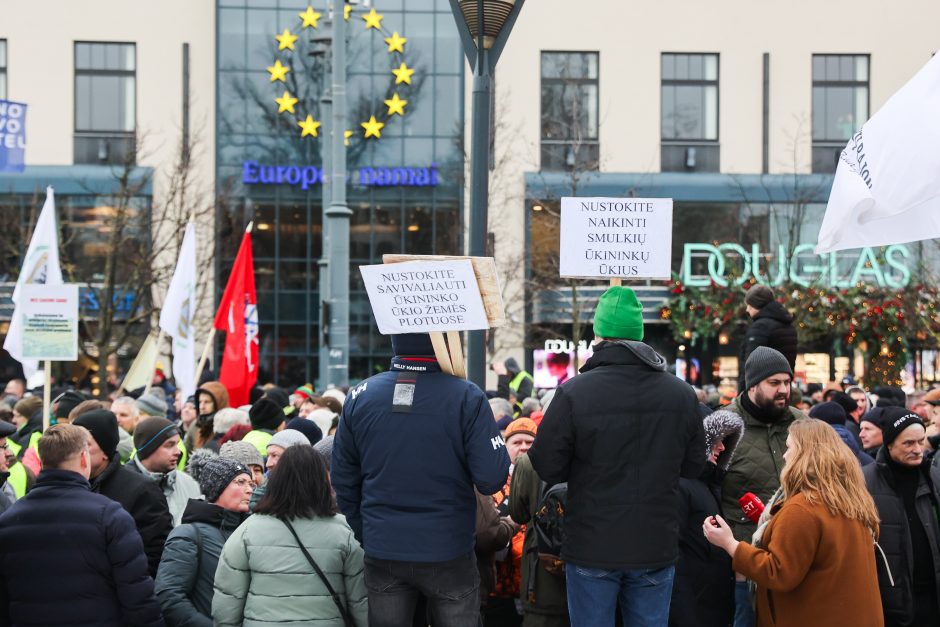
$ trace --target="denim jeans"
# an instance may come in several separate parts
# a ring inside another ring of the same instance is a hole
[[[568,605],[571,624],[580,627],[614,627],[616,605],[619,601],[624,627],[665,627],[668,623],[669,611],[675,570],[674,566],[657,569],[623,570],[605,570],[578,566],[568,563],[566,569]]]
[[[435,627],[478,627],[480,623],[480,604],[479,577],[474,552],[446,562],[410,562],[383,560],[366,556],[364,572],[368,594],[370,627],[411,627],[419,594],[425,596],[430,622]]]
[[[755,616],[751,600],[747,581],[735,581],[735,615],[733,627],[754,627],[755,623]]]

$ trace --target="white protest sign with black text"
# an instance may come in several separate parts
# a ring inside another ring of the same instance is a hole
[[[25,359],[56,361],[76,361],[78,356],[79,289],[76,284],[49,285],[26,283],[21,286],[20,300],[16,308],[22,319],[22,354]]]
[[[560,276],[586,278],[665,279],[671,277],[672,220],[673,201],[667,198],[641,198],[565,197],[561,199],[560,250]]]
[[[385,334],[416,333],[477,330],[490,328],[471,261],[466,260],[406,262],[391,264],[359,266],[380,333]]]

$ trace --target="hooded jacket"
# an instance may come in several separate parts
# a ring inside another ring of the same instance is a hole
[[[144,476],[160,487],[165,497],[168,508],[173,520],[174,527],[179,525],[184,511],[190,499],[198,499],[202,496],[199,484],[191,477],[183,471],[175,470],[168,473],[154,473],[149,471],[141,464],[140,460],[136,458],[129,463],[125,467]]]
[[[885,624],[903,627],[915,627],[914,600],[914,559],[910,528],[903,500],[898,492],[886,449],[881,447],[876,456],[875,463],[865,466],[862,470],[866,485],[874,500],[880,519],[880,532],[878,542],[885,555],[885,560],[879,554],[876,560]],[[925,462],[921,468],[922,472],[916,492],[914,504],[919,519],[925,530],[932,555],[937,589],[936,593],[940,599],[940,527],[937,520],[937,508],[940,501],[940,465]],[[893,579],[894,586],[888,576],[885,561]]]
[[[164,613],[167,627],[213,627],[211,618],[214,580],[221,552],[226,541],[247,516],[201,500],[191,499],[184,512],[181,525],[174,529],[167,540],[155,583],[156,594]]]
[[[91,480],[90,485],[92,492],[97,492],[119,503],[132,517],[143,542],[148,562],[148,570],[151,577],[155,577],[167,537],[173,527],[173,521],[168,508],[166,499],[157,485],[126,467],[121,465],[119,457],[115,455],[110,461],[106,469],[98,476]]]
[[[23,626],[58,625],[108,627],[163,626],[163,622],[148,573],[144,549],[131,517],[118,503],[104,496],[91,493],[88,482],[78,473],[65,470],[51,469],[42,471],[33,490],[0,516],[0,624]]]
[[[568,482],[568,496],[565,523],[566,540],[561,557],[567,562],[581,566],[611,570],[663,568],[677,560],[678,521],[674,502],[679,477],[697,478],[704,464],[704,434],[695,393],[688,384],[665,371],[665,360],[644,343],[629,341],[607,341],[597,344],[594,353],[578,375],[557,388],[528,456],[537,475],[549,484]]]
[[[783,305],[776,301],[772,301],[756,313],[741,344],[739,360],[739,390],[744,391],[744,365],[753,350],[760,346],[765,346],[775,349],[784,355],[792,368],[794,368],[797,352],[797,334],[792,324],[793,318]]]
[[[343,412],[334,441],[331,476],[340,510],[362,544],[366,555],[377,559],[423,562],[443,562],[468,554],[474,547],[476,504],[474,485],[482,494],[493,494],[504,486],[509,474],[509,458],[484,392],[471,382],[443,373],[434,358],[394,357],[390,371],[373,376],[351,390],[343,406]],[[414,385],[411,404],[396,411],[392,398],[400,377]]]
[[[707,516],[724,515],[721,506],[721,481],[731,462],[745,430],[744,422],[741,417],[728,411],[719,410],[704,418],[705,444],[704,456],[708,457],[715,442],[722,441],[726,447],[714,463],[707,462],[698,479],[680,479],[678,501],[680,527],[679,546],[680,556],[677,564],[670,609],[669,625],[677,627],[704,627],[727,626],[732,623],[735,611],[734,588],[735,578],[731,566],[731,559],[724,550],[710,544],[702,534],[702,523]]]

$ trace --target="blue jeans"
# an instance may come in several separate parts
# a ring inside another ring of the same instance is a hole
[[[733,627],[754,627],[755,623],[755,616],[750,597],[747,581],[737,581],[735,584],[735,615]]]
[[[675,570],[674,566],[657,569],[625,570],[607,570],[583,567],[567,563],[566,567],[567,595],[571,625],[579,627],[614,627],[616,607],[619,601],[624,627],[665,627],[668,623],[669,611]]]
[[[436,627],[478,627],[480,623],[480,606],[479,575],[476,565],[475,553],[471,552],[451,561],[426,563],[383,560],[364,556],[364,572],[369,604],[369,627],[412,627],[419,595],[426,599],[430,623]]]

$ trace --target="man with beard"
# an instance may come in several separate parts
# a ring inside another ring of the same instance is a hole
[[[736,540],[750,542],[756,527],[744,514],[738,500],[749,491],[766,503],[780,486],[779,476],[783,466],[789,427],[798,418],[809,418],[805,413],[789,405],[792,378],[793,373],[788,359],[778,351],[762,345],[752,352],[745,363],[745,389],[726,409],[741,416],[745,424],[744,434],[722,484],[722,508]],[[736,624],[753,625],[753,616],[745,579],[739,576],[736,588]]]

